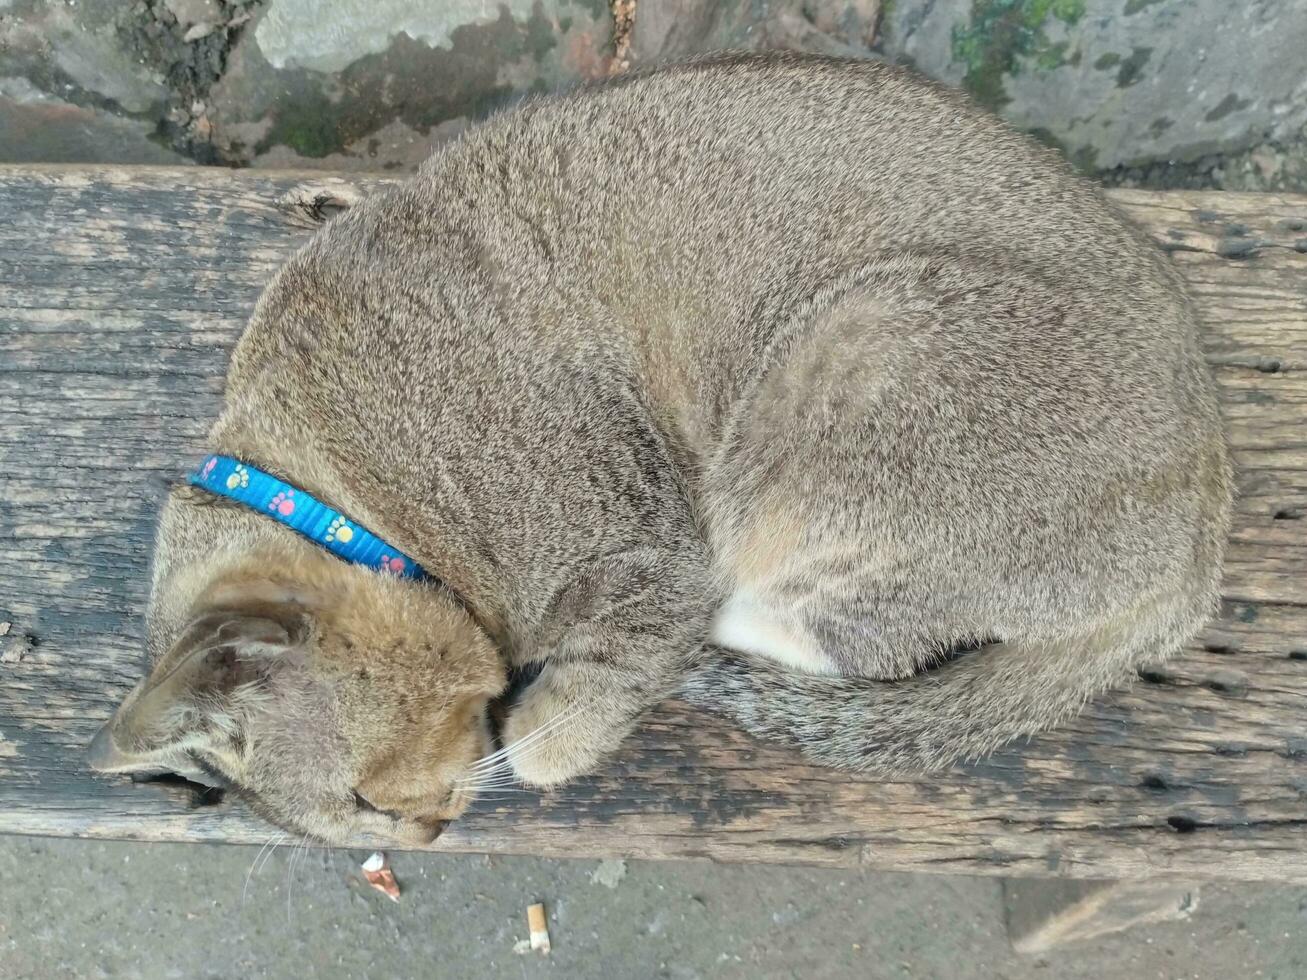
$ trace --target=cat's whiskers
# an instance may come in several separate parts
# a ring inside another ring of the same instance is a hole
[[[477,799],[481,798],[484,793],[491,792],[500,792],[504,791],[513,792],[527,792],[526,787],[520,787],[511,782],[502,783],[482,786],[470,787],[460,787],[465,792],[471,792]]]
[[[287,913],[288,925],[293,924],[292,904],[293,888],[296,868],[300,861],[301,857],[307,855],[309,847],[309,836],[306,832],[300,841],[294,846],[288,862],[287,875]]]
[[[471,774],[493,771],[508,766],[507,753],[512,750],[520,751],[546,735],[553,732],[585,710],[587,704],[578,704],[570,710],[562,712],[522,738],[473,763],[467,771]]]
[[[289,836],[286,832],[279,832],[276,841],[271,848],[263,858],[261,862],[255,870],[256,875],[261,874],[263,870],[269,862],[276,850],[285,843]]]
[[[536,739],[565,723],[569,721],[587,706],[579,703],[570,710],[562,712],[512,744],[504,746],[495,752],[473,763],[469,770],[474,771],[485,768],[488,764],[495,763],[496,767],[505,764],[503,760],[509,751],[522,746],[531,740]]]
[[[269,857],[273,851],[287,836],[285,832],[278,831],[269,834],[268,838],[256,854],[247,873],[242,890],[241,901],[241,909],[244,906],[252,876],[256,873],[256,867],[262,857],[266,863],[265,852]]]
[[[484,790],[502,789],[517,783],[516,777],[512,774],[510,761],[505,755],[490,765],[483,764],[492,756],[470,769],[467,775],[456,781],[454,785],[458,789],[479,794]],[[520,752],[527,750],[535,751],[565,730],[564,725],[585,710],[585,705],[578,705],[570,711],[563,712],[528,735],[498,751],[497,756],[511,748]]]

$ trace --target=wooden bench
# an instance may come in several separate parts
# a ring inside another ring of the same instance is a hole
[[[1145,673],[1132,690],[1104,698],[1072,725],[971,766],[940,774],[881,780],[808,767],[784,749],[753,743],[725,722],[668,703],[603,773],[548,795],[482,803],[437,841],[438,850],[796,863],[1036,877],[1123,878],[1166,875],[1307,881],[1307,197],[1119,191],[1112,196],[1171,253],[1197,297],[1239,471],[1239,497],[1219,618],[1180,660]],[[167,486],[195,460],[219,403],[226,358],[263,284],[336,197],[383,183],[286,174],[194,169],[19,168],[0,168],[0,624],[0,735],[0,832],[157,840],[265,842],[271,830],[236,802],[173,784],[94,776],[83,765],[84,745],[144,669],[141,634],[154,515]]]

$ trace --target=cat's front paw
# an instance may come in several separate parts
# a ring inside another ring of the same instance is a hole
[[[605,721],[603,712],[581,710],[576,700],[559,691],[546,674],[529,687],[517,706],[511,709],[503,726],[502,734],[508,760],[515,776],[525,784],[545,788],[556,786],[592,771],[602,759],[621,739],[626,731],[614,731]]]

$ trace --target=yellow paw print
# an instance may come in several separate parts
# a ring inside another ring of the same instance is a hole
[[[228,489],[234,490],[238,488],[246,488],[249,484],[249,474],[247,469],[244,465],[237,464],[234,470],[228,477],[226,481],[226,485]]]
[[[354,535],[353,529],[344,518],[338,517],[332,521],[327,531],[326,538],[327,542],[338,542],[344,544],[350,543]]]

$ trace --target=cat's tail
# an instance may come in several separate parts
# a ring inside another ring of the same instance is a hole
[[[1086,636],[1038,643],[1004,642],[990,645],[909,679],[885,681],[797,673],[772,660],[717,647],[708,648],[682,689],[682,696],[692,704],[732,716],[751,734],[793,745],[814,763],[857,771],[894,771],[935,769],[963,759],[975,759],[1016,738],[1041,731],[1077,713],[1092,696],[1134,677],[1138,663],[1171,652],[1178,645],[1172,632],[1168,642],[1144,645],[1137,631],[1104,630]]]

